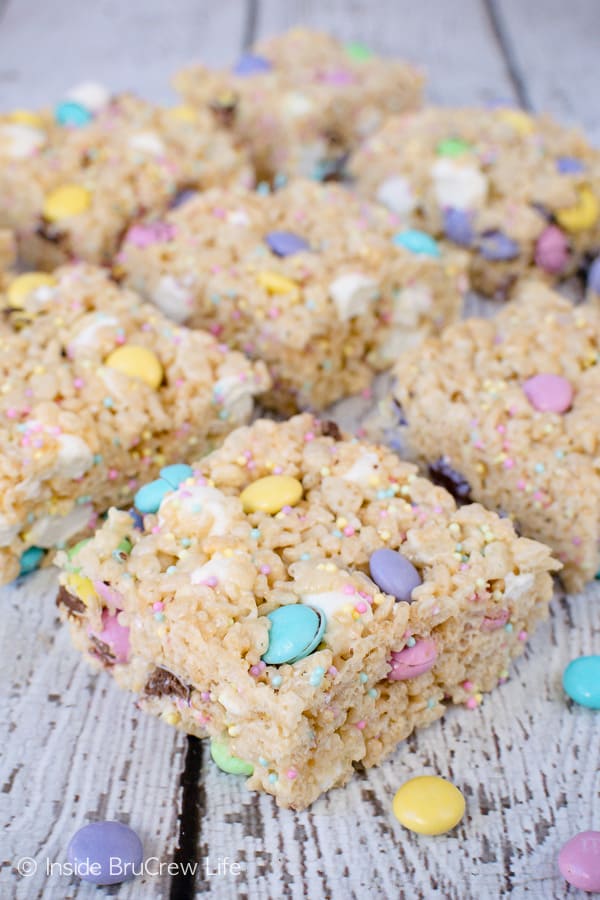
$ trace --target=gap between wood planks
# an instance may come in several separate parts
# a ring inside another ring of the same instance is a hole
[[[533,106],[526,85],[524,74],[518,62],[505,24],[503,15],[498,5],[498,0],[482,0],[490,26],[491,31],[505,65],[507,74],[520,106],[528,111],[533,111]]]

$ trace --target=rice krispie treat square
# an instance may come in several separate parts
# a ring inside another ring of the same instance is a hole
[[[375,57],[364,46],[343,44],[329,35],[302,28],[294,29],[259,43],[228,71],[213,71],[201,65],[195,65],[180,72],[175,79],[175,87],[190,105],[211,110],[218,120],[249,146],[259,178],[269,179],[275,176],[301,176],[322,179],[336,176],[342,169],[350,150],[380,125],[386,116],[418,108],[421,103],[424,78],[418,70],[403,62]]]
[[[399,228],[397,218],[382,207],[358,199],[339,185],[298,180],[271,194],[214,189],[187,201],[161,221],[129,230],[118,258],[117,275],[172,317],[195,327],[207,328],[232,346],[268,363],[275,384],[264,402],[280,410],[321,409],[341,397],[368,388],[374,373],[390,367],[401,351],[459,316],[466,285],[466,254],[437,244],[428,238],[420,246],[409,240],[415,234]]]
[[[208,334],[175,326],[133,293],[118,288],[102,270],[83,265],[60,268],[53,274],[27,273],[8,283],[0,321],[0,441],[2,448],[0,471],[0,584],[38,565],[46,551],[93,527],[98,515],[114,504],[127,505],[141,482],[176,460],[195,458],[213,448],[225,434],[251,417],[254,396],[270,384],[263,364],[250,364],[240,353],[231,352]]]
[[[21,255],[30,266],[47,269],[74,258],[102,264],[110,262],[126,229],[135,221],[162,215],[184,189],[236,183],[251,184],[254,179],[245,153],[236,147],[227,133],[216,127],[209,113],[184,107],[160,108],[131,95],[91,96],[89,85],[79,104],[69,99],[58,106],[52,119],[48,114],[29,114],[29,118],[0,123],[0,223],[16,231]]]
[[[600,322],[600,312],[589,306],[575,307],[540,283],[530,283],[494,320],[472,318],[448,328],[441,336],[428,339],[416,353],[410,351],[395,367],[394,398],[401,408],[408,445],[429,468],[431,474],[463,500],[474,499],[513,518],[518,531],[549,545],[564,565],[562,576],[568,591],[580,590],[600,570],[600,417],[598,413]]]
[[[574,272],[600,249],[600,155],[577,130],[567,129],[547,117],[533,116],[516,109],[466,109],[428,108],[410,116],[392,118],[358,150],[348,166],[362,195],[379,200],[409,223],[437,237],[443,237],[470,251],[473,287],[489,295],[507,295],[518,277],[535,272],[550,283]]]
[[[333,422],[319,422],[307,413],[282,423],[262,420],[232,433],[221,447],[186,471],[177,489],[158,480],[145,486],[135,498],[144,520],[114,509],[92,540],[58,557],[62,570],[58,606],[70,625],[73,641],[95,667],[105,668],[121,686],[138,694],[137,705],[190,733],[213,739],[213,757],[228,770],[249,775],[248,787],[273,794],[280,805],[303,808],[328,789],[346,783],[357,765],[375,766],[415,729],[441,717],[451,702],[476,708],[485,692],[506,679],[510,660],[522,652],[528,634],[545,615],[552,592],[551,572],[560,567],[546,546],[516,535],[511,522],[476,504],[459,508],[445,490],[432,484],[386,447],[344,438]]]

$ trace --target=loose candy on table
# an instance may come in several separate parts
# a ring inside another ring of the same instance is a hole
[[[411,602],[413,590],[422,583],[422,579],[413,564],[404,556],[400,552],[386,548],[375,550],[369,559],[370,574],[372,579],[384,593],[392,595],[399,601]]]
[[[164,371],[161,363],[155,353],[145,347],[126,344],[111,352],[105,361],[105,365],[118,371],[130,377],[144,381],[151,387],[155,389],[159,387],[164,377]]]
[[[571,407],[573,399],[573,389],[571,384],[564,376],[548,373],[541,373],[527,379],[523,384],[523,390],[530,404],[538,411],[564,413]]]
[[[589,830],[577,834],[564,844],[560,851],[558,859],[558,866],[562,875],[568,883],[575,887],[588,892],[600,892],[600,831]]]
[[[578,704],[596,710],[600,710],[600,655],[590,655],[580,657],[572,661],[566,668],[563,675],[563,687],[568,696]]]
[[[103,821],[86,825],[77,831],[71,839],[67,848],[67,858],[77,875],[84,881],[99,885],[119,884],[132,879],[135,875],[140,873],[143,861],[143,845],[138,835],[131,828],[117,821]]]
[[[269,632],[269,645],[261,659],[266,663],[276,665],[296,662],[311,654],[317,647],[321,641],[326,628],[326,617],[321,611],[304,604],[292,604],[274,609],[267,617],[270,621],[271,625]]]
[[[253,774],[254,768],[252,764],[230,754],[226,743],[212,739],[210,743],[210,749],[211,757],[219,769],[224,772],[229,774],[249,776]]]
[[[465,810],[465,800],[460,790],[450,782],[438,776],[418,776],[404,783],[395,796],[393,802],[393,811],[395,816],[404,827],[419,834],[430,835],[439,835],[451,830],[462,820]]]
[[[284,506],[295,506],[303,496],[303,488],[301,482],[291,476],[273,475],[261,478],[247,486],[241,493],[240,497],[245,513],[251,513],[259,511],[269,514],[277,514]]]

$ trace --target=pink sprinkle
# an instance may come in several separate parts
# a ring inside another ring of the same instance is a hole
[[[526,484],[524,480],[522,479],[520,479],[517,483],[517,489],[520,490],[525,490]]]
[[[344,535],[348,537],[353,536],[355,533],[355,529],[351,526],[346,526],[343,530]]]
[[[314,432],[310,431],[306,433],[304,438],[306,442],[309,442],[313,440],[315,436]]]
[[[292,780],[296,779],[298,774],[296,770],[293,768],[291,768],[287,770],[286,774],[288,778],[288,779]]]
[[[266,565],[262,565],[260,570],[263,575],[267,575],[270,574],[271,570],[270,566]]]
[[[218,582],[218,578],[216,576],[212,576],[200,583],[206,586],[213,587],[217,586]]]
[[[361,614],[367,611],[367,604],[361,601],[360,603],[356,604],[355,608],[357,612]]]
[[[362,719],[355,723],[355,727],[360,730],[364,729],[366,725],[366,720]]]
[[[462,687],[467,691],[472,691],[474,687],[473,683],[469,680],[465,680],[467,681],[464,681]]]
[[[114,469],[110,469],[108,472],[108,476],[109,480],[115,480],[118,476],[118,471]]]
[[[576,536],[577,537],[573,537],[572,541],[573,545],[577,546],[581,545],[582,541],[582,539],[581,538]]]
[[[472,710],[478,707],[478,700],[474,697],[470,697],[466,702],[467,709],[468,708]]]
[[[153,534],[157,534],[160,533],[160,527],[157,525],[156,525],[151,529],[151,533]]]
[[[527,631],[523,630],[521,631],[520,631],[518,635],[518,639],[523,642],[527,640],[528,636],[528,635]]]
[[[259,665],[253,665],[250,669],[250,674],[254,677],[258,677],[262,673]]]
[[[514,460],[510,458],[509,458],[504,461],[504,468],[509,469],[513,468],[515,464]]]
[[[346,594],[351,595],[357,592],[353,584],[345,584],[343,588],[343,592]]]
[[[338,672],[337,668],[335,666],[331,666],[328,670],[328,674],[333,677],[337,676]]]
[[[211,696],[210,692],[204,691],[205,692],[201,692],[201,699],[206,702],[210,702],[211,698]]]
[[[164,608],[164,603],[159,601],[155,601],[157,602],[154,602],[152,607],[153,611],[158,612],[162,611]]]
[[[17,410],[13,408],[10,408],[6,410],[6,415],[7,417],[12,419],[17,417],[19,415],[18,414]]]
[[[500,434],[504,434],[506,432],[506,428],[504,425],[500,424],[499,424],[496,429]]]
[[[274,474],[280,474],[283,472],[283,468],[284,467],[278,466],[273,469]]]

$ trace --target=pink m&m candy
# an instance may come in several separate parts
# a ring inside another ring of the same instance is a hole
[[[590,892],[600,891],[600,831],[589,831],[580,832],[564,844],[559,854],[558,865],[561,873],[567,882],[577,888]]]
[[[433,666],[437,658],[437,650],[435,642],[431,640],[419,640],[411,647],[406,647],[400,651],[393,651],[390,660],[391,670],[388,676],[389,680],[408,680],[429,671]]]
[[[533,376],[525,381],[523,385],[523,390],[530,403],[537,411],[562,413],[567,411],[571,406],[573,398],[573,387],[567,379],[559,375],[543,373]]]
[[[567,262],[569,254],[569,247],[567,239],[563,232],[556,225],[551,225],[544,229],[538,238],[535,249],[535,261],[538,266],[545,271],[551,274],[558,274],[563,270]]]
[[[494,631],[504,626],[508,621],[510,613],[508,609],[501,609],[491,616],[485,616],[480,627],[481,631],[487,632]]]
[[[102,613],[102,630],[98,632],[90,632],[91,635],[108,647],[111,655],[116,663],[127,663],[130,649],[129,628],[120,624],[116,615],[112,614],[105,608]]]

